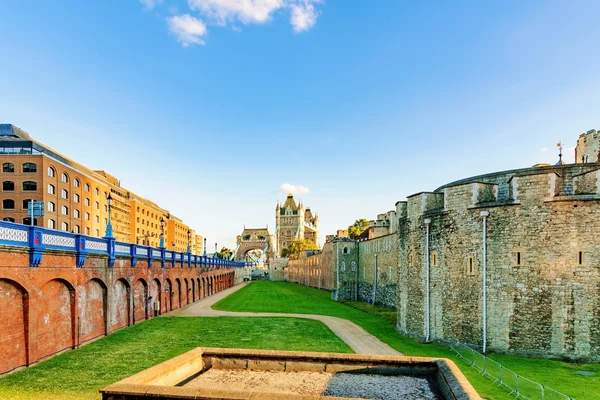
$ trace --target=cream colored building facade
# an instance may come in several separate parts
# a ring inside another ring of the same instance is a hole
[[[28,201],[32,200],[45,202],[45,215],[34,219],[34,224],[38,226],[97,237],[104,237],[108,221],[108,197],[112,197],[111,218],[113,234],[118,241],[158,247],[160,243],[160,235],[164,234],[166,248],[171,249],[171,243],[176,242],[175,251],[186,251],[188,243],[188,231],[192,232],[191,228],[166,210],[155,203],[123,188],[117,178],[101,170],[92,170],[70,159],[47,146],[35,140],[26,132],[10,124],[0,124],[0,179],[2,183],[0,210],[0,219],[18,223],[30,224],[27,208]],[[193,231],[192,239],[194,254],[202,254],[203,248],[195,243],[200,236]],[[163,231],[161,231],[161,218],[165,221]]]

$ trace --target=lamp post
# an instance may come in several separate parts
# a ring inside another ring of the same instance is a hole
[[[191,232],[188,228],[187,237],[188,235],[188,240],[187,253],[190,253],[191,251]]]
[[[204,237],[203,244],[204,242],[203,247],[203,256],[206,257],[207,255],[207,239],[205,238]]]
[[[214,258],[218,258],[217,243],[215,243],[215,249]]]
[[[164,226],[165,222],[163,217],[161,217],[160,223],[161,227],[161,231],[160,238],[159,246],[162,250],[165,246],[164,245]]]
[[[107,238],[112,239],[113,237],[111,219],[112,200],[113,201],[112,197],[109,192],[108,198],[107,196],[108,206],[108,217],[106,231],[105,238]]]

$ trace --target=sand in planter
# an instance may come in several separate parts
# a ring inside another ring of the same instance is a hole
[[[332,376],[326,389],[323,395],[341,397],[354,397],[371,399],[376,400],[390,400],[394,399],[413,400],[442,400],[442,397],[436,394],[427,378],[397,375],[399,376],[340,373]]]
[[[268,392],[304,395],[320,395],[324,392],[332,374],[312,372],[282,372],[216,369],[210,369],[189,382],[184,387],[212,389],[218,388],[237,391]]]

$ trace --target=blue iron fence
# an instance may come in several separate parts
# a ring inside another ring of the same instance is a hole
[[[30,263],[31,268],[39,266],[46,251],[63,251],[76,253],[77,267],[83,267],[88,253],[104,255],[108,256],[108,266],[113,268],[116,257],[127,257],[131,259],[131,266],[135,268],[138,258],[148,260],[148,266],[152,266],[153,261],[160,262],[161,267],[171,267],[182,266],[187,262],[189,267],[212,268],[239,268],[251,265],[249,263],[210,258],[205,256],[199,256],[181,252],[169,251],[163,248],[153,248],[141,245],[118,242],[113,238],[97,238],[84,235],[65,232],[34,226],[23,225],[6,221],[0,221],[0,246],[23,247],[29,247]]]

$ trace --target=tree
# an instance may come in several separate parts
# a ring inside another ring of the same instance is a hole
[[[217,253],[217,257],[220,259],[230,259],[230,258],[232,254],[232,250],[228,248],[224,247]]]
[[[294,239],[288,247],[282,250],[281,256],[286,257],[292,259],[297,259],[300,254],[305,251],[316,250],[320,250],[317,244],[310,240],[302,239]]]
[[[361,234],[368,228],[369,224],[369,223],[366,219],[362,218],[355,221],[352,225],[348,227],[348,233],[350,238],[353,239],[358,239]]]

